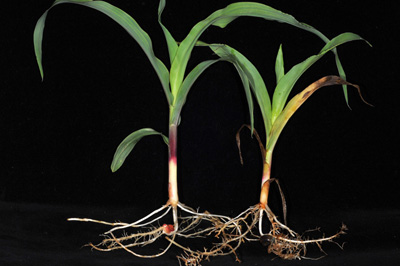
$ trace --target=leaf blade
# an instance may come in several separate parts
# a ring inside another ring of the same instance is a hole
[[[43,33],[45,25],[45,21],[47,17],[48,11],[46,11],[39,19],[36,24],[34,31],[33,37],[34,49],[36,59],[40,73],[42,81],[43,81],[44,77],[44,73],[42,61],[42,56],[43,58],[42,51],[42,45]]]
[[[280,114],[274,123],[267,143],[266,148],[269,152],[273,150],[280,135],[287,122],[306,100],[315,92],[319,89],[323,87],[335,85],[343,85],[343,84],[352,86],[356,88],[363,102],[369,105],[363,98],[361,94],[359,86],[348,82],[337,76],[326,76],[309,85],[306,89],[294,96],[288,103],[285,108]]]
[[[169,86],[169,74],[168,70],[162,62],[155,55],[152,46],[152,42],[149,36],[139,25],[133,18],[124,11],[106,2],[102,1],[80,0],[56,0],[52,5],[39,19],[35,27],[34,34],[34,41],[35,53],[41,74],[42,78],[44,76],[43,72],[42,57],[42,44],[45,21],[48,13],[50,9],[57,5],[65,3],[77,4],[91,8],[101,12],[111,18],[127,31],[136,41],[145,53],[148,58],[161,82],[166,97],[169,104],[172,104],[173,98]]]
[[[174,98],[174,102],[173,107],[171,110],[171,114],[170,121],[173,123],[177,123],[179,119],[181,111],[182,108],[186,101],[187,96],[192,86],[199,76],[209,67],[215,63],[220,61],[220,59],[216,59],[214,60],[207,60],[200,63],[187,75],[180,88],[177,94]]]
[[[330,41],[327,37],[313,27],[301,22],[297,21],[294,17],[290,15],[268,6],[260,3],[244,2],[240,2],[231,4],[224,8],[213,12],[210,16],[196,24],[191,30],[187,37],[181,43],[176,54],[176,59],[172,65],[170,73],[172,95],[176,95],[183,80],[185,70],[192,50],[201,34],[210,26],[212,25],[224,28],[231,22],[237,18],[243,16],[257,17],[262,19],[276,21],[289,24],[315,34],[326,42]]]
[[[112,172],[114,172],[118,170],[122,165],[127,157],[131,152],[136,145],[143,137],[153,135],[159,135],[163,138],[164,142],[168,145],[167,140],[168,142],[168,139],[165,135],[150,128],[143,128],[132,133],[125,138],[120,144],[117,148],[112,161],[111,168]]]
[[[231,62],[235,66],[238,71],[244,85],[245,90],[247,99],[249,104],[249,108],[252,108],[252,102],[250,94],[250,90],[246,87],[246,80],[242,77],[246,77],[247,80],[260,108],[261,112],[264,122],[265,131],[267,136],[271,128],[271,103],[266,86],[260,74],[254,65],[242,54],[233,48],[227,45],[217,44],[211,44],[210,47],[214,52],[216,54],[222,58],[223,60]],[[252,116],[253,112],[250,109],[250,115]],[[254,119],[251,116],[251,122],[253,123]],[[251,124],[252,130],[255,125]]]
[[[321,58],[328,52],[334,49],[338,46],[351,41],[360,40],[365,40],[358,35],[353,33],[342,33],[334,38],[325,45],[317,55],[310,56],[302,62],[292,67],[280,80],[275,90],[273,95],[272,106],[272,124],[276,119],[280,113],[283,109],[286,103],[288,97],[292,89],[297,81],[305,71]]]
[[[276,84],[278,84],[281,78],[285,75],[284,68],[284,60],[283,55],[282,44],[281,44],[278,51],[275,63],[275,70],[276,80]]]
[[[158,21],[162,29],[165,36],[169,53],[169,55],[171,66],[175,57],[178,47],[177,43],[171,34],[161,21],[161,16],[166,4],[166,1],[164,0],[160,0],[159,4],[158,13]]]

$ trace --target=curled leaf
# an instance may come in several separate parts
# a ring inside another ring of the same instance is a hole
[[[243,128],[246,127],[251,131],[252,129],[251,125],[243,124],[237,132],[236,135],[236,140],[239,152],[240,160],[240,161],[243,166],[243,159],[241,151],[241,147],[240,134]],[[266,152],[266,151],[258,134],[256,130],[254,129],[253,128],[253,133],[257,140],[259,145],[263,162],[265,162]]]

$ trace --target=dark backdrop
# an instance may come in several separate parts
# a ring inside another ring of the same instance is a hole
[[[21,228],[10,225],[20,221],[41,224],[40,216],[60,225],[53,233],[55,246],[56,231],[82,229],[76,224],[64,224],[64,216],[82,207],[80,215],[95,210],[109,215],[111,220],[120,218],[110,214],[117,210],[133,210],[126,219],[134,220],[141,213],[149,212],[167,202],[167,148],[160,138],[150,137],[141,141],[119,171],[111,174],[110,165],[115,149],[128,134],[142,127],[150,127],[167,134],[168,124],[168,106],[158,79],[142,50],[121,27],[99,12],[76,5],[60,5],[49,13],[44,34],[43,57],[45,77],[41,82],[33,51],[32,34],[36,21],[53,1],[21,1],[7,4],[2,9],[2,74],[0,95],[1,161],[0,198],[3,210],[0,220],[18,235]],[[368,244],[369,254],[377,254],[375,258],[388,258],[387,265],[399,259],[398,160],[398,86],[397,82],[398,50],[396,43],[398,6],[395,2],[366,4],[359,1],[261,1],[295,16],[298,20],[314,26],[330,38],[347,31],[359,34],[372,44],[372,48],[360,41],[344,44],[338,50],[349,81],[360,85],[365,99],[376,107],[365,106],[355,90],[349,89],[350,109],[346,106],[341,88],[337,86],[323,89],[314,94],[291,119],[281,135],[274,153],[272,176],[279,179],[288,201],[289,224],[303,228],[321,226],[333,230],[342,222],[353,223],[358,231],[347,239],[355,247]],[[258,202],[260,179],[262,165],[257,142],[246,131],[242,135],[242,147],[245,164],[241,167],[235,140],[236,131],[244,123],[249,123],[249,116],[241,83],[233,67],[227,63],[218,63],[205,72],[192,88],[183,111],[178,137],[179,189],[181,202],[193,207],[233,215]],[[317,53],[324,43],[314,35],[286,25],[252,18],[240,18],[224,29],[211,27],[201,37],[202,41],[227,43],[245,54],[258,67],[271,93],[275,85],[274,62],[278,47],[282,42],[286,69]],[[214,11],[236,1],[169,1],[163,15],[163,22],[177,40],[182,40],[194,24]],[[162,32],[157,22],[157,1],[110,1],[133,16],[152,39],[156,55],[168,65],[168,53]],[[328,54],[308,70],[293,89],[292,96],[323,75],[337,74],[333,54]],[[188,68],[205,59],[216,58],[207,48],[195,48]],[[14,240],[16,258],[29,251],[33,259],[44,250],[18,249],[21,239]],[[88,254],[73,250],[93,265],[101,265],[96,260],[109,254]],[[346,250],[339,252],[332,246],[328,253],[346,265]],[[261,115],[256,107],[256,127],[263,136]],[[75,240],[73,249],[91,240],[89,235]],[[273,188],[271,204],[279,209],[277,189]],[[252,259],[270,263],[271,256],[256,254]],[[366,266],[372,261],[365,254],[358,257]],[[69,265],[78,265],[78,257],[72,257]],[[171,255],[164,263],[176,263]],[[128,262],[134,258],[118,253]],[[371,227],[362,227],[372,218]],[[36,219],[26,213],[40,214]],[[234,263],[230,257],[223,263]],[[381,255],[386,249],[393,253]],[[42,258],[49,260],[53,253]],[[26,265],[27,261],[23,260],[18,265]],[[63,219],[55,219],[54,212]],[[10,242],[4,237],[4,245]],[[286,263],[276,259],[274,263]]]

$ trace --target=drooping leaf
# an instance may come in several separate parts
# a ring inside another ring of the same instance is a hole
[[[42,78],[44,77],[42,62],[42,45],[43,33],[45,25],[45,20],[50,9],[56,5],[66,3],[77,4],[89,7],[99,11],[103,13],[112,19],[125,29],[137,42],[146,54],[157,74],[161,82],[169,104],[172,104],[173,98],[169,86],[169,72],[165,66],[155,55],[152,46],[152,42],[149,36],[132,17],[122,10],[106,2],[102,1],[80,0],[56,0],[50,8],[44,12],[37,22],[34,32],[34,44],[36,57],[38,65]]]
[[[260,74],[254,65],[243,55],[239,52],[233,48],[227,45],[215,44],[211,44],[210,47],[214,52],[216,54],[224,60],[231,62],[236,68],[244,83],[245,90],[246,90],[247,99],[250,103],[251,99],[250,94],[246,86],[245,81],[243,77],[246,77],[255,96],[258,104],[260,107],[262,115],[264,121],[265,131],[267,135],[270,130],[271,126],[271,103],[266,86]],[[253,123],[251,126],[253,127]]]
[[[237,65],[235,65],[236,70],[237,70],[242,82],[244,89],[249,110],[250,122],[251,129],[250,127],[251,133],[252,135],[255,131],[254,126],[254,109],[253,98],[252,98],[250,82],[244,70]]]
[[[168,48],[171,66],[174,59],[178,47],[177,43],[171,34],[166,27],[162,24],[161,20],[161,16],[166,4],[166,1],[164,0],[160,0],[158,11],[158,21],[164,33],[166,40]]]
[[[336,48],[333,49],[333,50],[335,54],[335,60],[339,75],[342,79],[346,80],[346,76],[347,77],[341,62],[339,58],[339,56],[336,51]],[[347,85],[345,84],[342,85],[343,90],[343,94],[344,94],[345,101],[348,107],[350,107],[349,105],[348,96]]]
[[[334,49],[338,46],[345,43],[352,41],[359,40],[364,40],[359,35],[352,33],[343,33],[334,38],[326,44],[318,54],[310,57],[298,64],[291,68],[280,80],[275,90],[273,95],[272,106],[272,124],[276,119],[280,113],[283,109],[286,103],[288,97],[293,87],[297,81],[305,71],[321,58],[328,52]]]
[[[237,18],[243,16],[258,17],[267,20],[276,21],[289,24],[299,28],[313,33],[320,37],[323,41],[327,42],[330,40],[320,32],[311,26],[300,22],[290,15],[263,4],[250,2],[240,2],[231,4],[224,8],[216,11],[204,20],[201,21],[194,26],[186,38],[182,42],[177,50],[176,59],[172,65],[171,69],[170,78],[172,94],[175,96],[183,80],[185,70],[192,50],[200,36],[208,27],[212,25],[220,27],[226,27],[231,22]]]
[[[34,46],[35,55],[42,80],[44,79],[44,73],[42,63],[42,45],[43,33],[46,19],[48,12],[47,10],[39,19],[36,24],[33,36]]]
[[[314,92],[323,87],[335,85],[343,85],[343,84],[352,86],[356,88],[361,98],[366,104],[371,105],[363,99],[361,94],[359,86],[348,82],[337,76],[326,76],[314,82],[301,92],[293,97],[288,103],[284,109],[277,118],[272,127],[268,140],[266,149],[269,151],[273,150],[276,144],[278,138],[282,131],[284,127],[292,116],[300,107]]]
[[[164,142],[168,145],[168,137],[167,137],[161,133],[154,130],[155,129],[147,128],[143,128],[132,133],[124,139],[118,147],[114,155],[113,162],[112,160],[111,168],[112,172],[114,172],[118,170],[122,165],[127,157],[135,146],[143,137],[153,135],[159,135],[163,138]]]

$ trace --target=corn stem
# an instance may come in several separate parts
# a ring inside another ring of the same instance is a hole
[[[169,195],[169,202],[175,209],[179,201],[178,193],[177,180],[177,158],[176,154],[177,146],[177,125],[172,123],[169,128],[169,185],[168,189]]]
[[[261,185],[260,202],[261,206],[264,208],[268,203],[269,189],[270,185],[271,171],[272,154],[272,150],[267,150],[265,153],[264,163],[263,168],[263,173]]]

